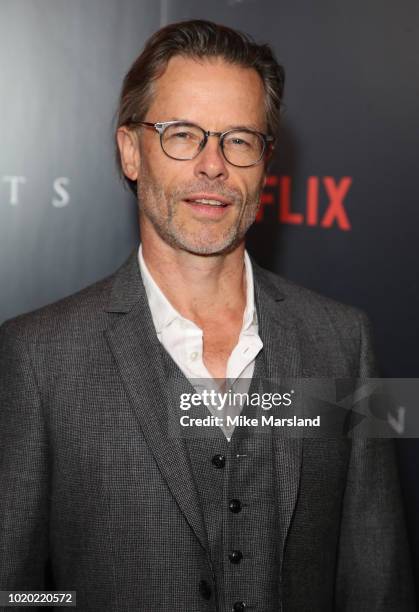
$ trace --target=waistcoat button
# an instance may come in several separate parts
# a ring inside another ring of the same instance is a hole
[[[246,606],[245,602],[241,601],[238,601],[234,603],[233,608],[232,607],[233,612],[244,612],[246,607]]]
[[[239,564],[243,557],[243,555],[241,551],[239,550],[233,550],[229,555],[229,559],[231,563],[235,564]]]
[[[220,469],[225,467],[226,460],[224,455],[220,454],[215,454],[212,459],[212,463],[215,467]]]
[[[242,509],[242,505],[240,501],[241,500],[233,499],[229,502],[229,509],[234,513],[239,513]]]

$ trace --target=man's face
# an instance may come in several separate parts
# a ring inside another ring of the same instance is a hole
[[[218,137],[210,136],[205,147],[195,159],[184,161],[171,159],[162,151],[158,133],[153,129],[141,128],[131,137],[130,164],[123,166],[127,175],[138,182],[141,233],[143,240],[150,238],[195,254],[219,254],[231,251],[242,241],[246,232],[255,219],[265,178],[264,162],[245,168],[235,167],[225,160],[220,149]],[[266,134],[266,121],[263,84],[256,71],[227,63],[221,59],[200,61],[176,56],[170,60],[164,73],[156,82],[152,102],[144,120],[152,123],[176,120],[191,121],[206,130],[223,132],[234,127],[250,127]],[[218,200],[222,205],[198,202],[197,200]],[[129,148],[126,136],[122,141]],[[124,145],[120,149],[124,160]]]

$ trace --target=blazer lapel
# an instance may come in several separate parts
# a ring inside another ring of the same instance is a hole
[[[185,517],[204,548],[208,550],[208,541],[198,494],[193,478],[188,452],[183,440],[169,435],[169,384],[165,386],[164,369],[160,349],[137,261],[137,252],[135,251],[120,270],[115,274],[109,302],[105,311],[112,313],[113,321],[105,333],[110,349],[113,354],[141,429],[160,470]]]
[[[263,342],[265,361],[265,369],[267,377],[276,384],[286,379],[303,376],[302,354],[297,331],[293,314],[288,305],[286,298],[271,280],[268,273],[260,267],[252,260],[255,288],[255,296],[258,316],[259,332]],[[303,442],[301,438],[291,438],[284,435],[281,429],[273,427],[273,440],[275,455],[275,464],[277,475],[277,490],[279,509],[280,562],[281,572],[287,535],[295,507],[298,495],[302,462]]]

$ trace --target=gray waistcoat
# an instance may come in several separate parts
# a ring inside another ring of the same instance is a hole
[[[242,611],[278,612],[280,608],[277,510],[276,479],[274,468],[272,438],[268,430],[262,434],[252,433],[252,428],[237,426],[229,443],[220,428],[212,427],[210,436],[203,434],[201,438],[191,437],[186,440],[195,481],[199,495],[210,548],[210,556],[215,570],[216,592],[210,595],[217,598],[219,612]],[[179,388],[191,392],[190,384],[165,350],[161,347],[167,376],[170,381],[176,380]],[[265,376],[263,349],[256,359],[255,371],[249,392],[257,391],[257,381]],[[210,414],[206,407],[202,407],[201,417]],[[244,407],[242,415],[250,414],[249,407]],[[241,602],[247,605],[240,607]]]

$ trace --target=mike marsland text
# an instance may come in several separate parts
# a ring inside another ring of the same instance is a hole
[[[242,415],[222,417],[210,415],[202,418],[191,417],[187,415],[180,416],[180,425],[184,427],[219,427],[223,426],[230,427],[257,427],[261,426],[278,427],[320,427],[320,414],[312,418],[301,418],[296,416],[284,418],[265,415],[258,417],[249,417]]]

